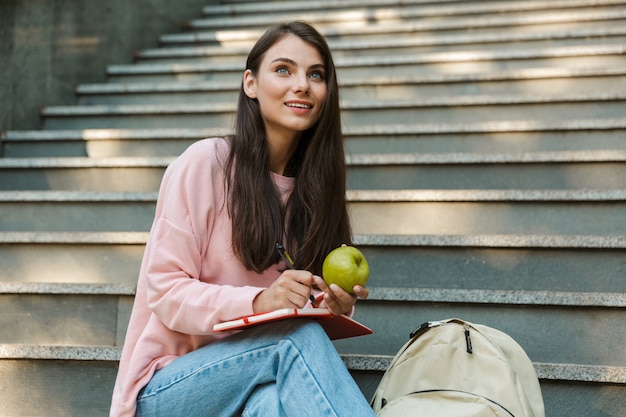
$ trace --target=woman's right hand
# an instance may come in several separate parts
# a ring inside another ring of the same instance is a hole
[[[280,277],[267,288],[257,295],[253,301],[253,309],[254,313],[258,313],[285,308],[303,308],[308,302],[314,280],[313,274],[308,271],[302,270],[287,270],[282,273]]]

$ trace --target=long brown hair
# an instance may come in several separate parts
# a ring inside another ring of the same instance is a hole
[[[323,109],[317,123],[301,134],[297,148],[285,172],[295,178],[295,187],[286,205],[282,205],[278,193],[270,177],[265,129],[258,101],[247,96],[242,85],[239,95],[234,136],[230,138],[231,148],[225,167],[229,197],[228,210],[232,220],[232,241],[235,254],[247,268],[261,273],[279,260],[275,247],[276,242],[282,242],[286,227],[287,236],[285,244],[294,259],[296,268],[309,270],[314,273],[321,274],[321,265],[326,254],[343,243],[351,244],[351,232],[345,199],[346,167],[341,125],[338,86],[334,64],[330,50],[324,38],[309,24],[300,20],[275,26],[268,30],[257,42],[248,55],[246,66],[255,76],[267,50],[289,33],[297,36],[317,49],[323,59],[327,88]]]

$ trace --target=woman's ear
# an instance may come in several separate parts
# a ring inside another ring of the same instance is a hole
[[[243,75],[243,88],[245,93],[248,97],[252,99],[256,99],[256,80],[250,69],[247,69]]]

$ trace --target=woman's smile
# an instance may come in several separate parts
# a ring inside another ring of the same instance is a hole
[[[311,103],[303,101],[290,101],[285,103],[286,106],[291,108],[292,109],[297,113],[302,114],[306,113],[314,107]]]

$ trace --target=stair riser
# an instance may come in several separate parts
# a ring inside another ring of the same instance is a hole
[[[145,245],[117,244],[104,245],[90,244],[68,244],[6,243],[0,245],[0,262],[2,269],[0,276],[0,281],[7,282],[79,283],[107,284],[123,284],[131,286],[136,284]]]
[[[0,211],[2,215],[0,222],[0,231],[100,231],[104,232],[131,231],[149,231],[154,217],[155,201],[141,202],[97,202],[28,202],[0,203]]]
[[[353,231],[357,234],[410,234],[449,235],[503,234],[609,235],[613,236],[626,235],[626,202],[594,202],[545,203],[537,202],[365,202],[349,202]],[[11,203],[7,202],[0,205],[3,215],[0,221],[0,231],[149,231],[154,216],[154,202],[85,203],[77,202],[60,203],[24,202]]]
[[[198,103],[236,103],[238,98],[238,86],[233,85],[232,89],[216,91],[200,92],[184,92],[162,93],[147,93],[99,94],[80,95],[78,98],[78,105],[89,105],[132,104],[161,104],[165,102],[173,104]]]
[[[468,152],[493,153],[556,151],[575,150],[626,150],[626,143],[623,139],[626,133],[622,128],[612,130],[573,130],[534,132],[515,132],[469,133],[460,131],[455,133],[441,134],[418,133],[414,134],[396,134],[392,133],[367,136],[359,135],[351,135],[348,131],[344,132],[348,154],[353,155],[367,153],[449,153],[451,148],[460,153]],[[11,140],[4,143],[4,157],[10,158],[33,157],[99,157],[137,156],[142,157],[177,156],[190,145],[203,137],[199,136],[180,139],[168,139],[164,138],[146,139],[93,140],[85,139],[78,140],[28,141]]]
[[[454,164],[378,166],[348,166],[348,189],[475,189],[478,183],[481,189],[596,189],[605,190],[626,188],[626,165],[618,162],[612,163],[599,163],[481,164],[456,165]],[[164,167],[128,168],[0,169],[0,190],[65,190],[88,191],[157,191],[164,171]]]
[[[380,166],[376,167],[362,166],[349,167],[348,189],[475,189],[478,183],[482,189],[623,189],[626,185],[626,168],[623,163],[580,163],[494,164],[456,165],[452,164],[432,165]]]
[[[423,203],[419,202],[395,203],[382,203],[351,203],[349,208],[351,214],[353,231],[357,234],[407,234],[452,235],[507,234],[601,235],[626,235],[626,203],[569,203],[553,204],[504,202],[506,203]]]
[[[410,332],[424,322],[455,317],[460,317],[471,322],[480,323],[499,329],[510,335],[525,349],[531,360],[538,362],[621,366],[626,360],[626,350],[613,348],[620,345],[626,335],[626,327],[614,325],[626,319],[626,310],[618,308],[605,308],[555,307],[527,305],[523,306],[496,304],[487,304],[396,302],[382,302],[368,301],[359,303],[354,318],[374,329],[374,334],[363,338],[345,339],[335,342],[340,352],[347,353],[394,355],[406,341]]]
[[[623,250],[602,249],[498,248],[463,247],[381,246],[358,245],[366,257],[370,266],[369,287],[427,288],[462,288],[466,289],[587,292],[626,293],[626,282],[623,278],[626,271],[626,257]],[[47,244],[0,244],[0,262],[3,272],[0,276],[0,281],[9,282],[109,283],[135,286],[144,250],[144,245]]]
[[[346,136],[346,144],[349,154],[376,153],[449,153],[451,149],[458,153],[471,152],[486,153],[533,152],[550,151],[608,149],[626,149],[625,131],[620,129],[613,130],[572,130],[528,132],[494,132],[476,133],[456,132],[445,134],[436,134],[422,133],[401,135],[385,134],[368,136],[350,135]]]
[[[493,41],[462,42],[449,44],[445,43],[430,45],[396,45],[374,46],[370,48],[334,49],[332,43],[330,47],[334,58],[338,59],[367,56],[367,57],[397,55],[413,55],[426,53],[459,51],[464,53],[470,51],[507,51],[513,48],[521,49],[544,48],[584,45],[620,45],[626,43],[626,34],[607,37],[585,36],[562,39],[535,39],[503,42]],[[141,64],[173,64],[204,63],[217,64],[234,63],[244,65],[247,53],[239,55],[227,54],[222,55],[217,52],[204,55],[196,54],[192,57],[187,53],[170,56],[151,56],[147,53],[139,56],[134,63]],[[403,40],[415,38],[420,39],[421,34],[414,34],[413,37],[402,37]]]
[[[34,416],[59,417],[76,416],[107,417],[118,367],[117,362],[86,361],[32,360],[0,360],[0,373],[11,377],[0,380],[0,401],[3,405],[2,416]],[[577,415],[592,416],[602,412],[612,416],[623,415],[622,403],[626,390],[624,386],[616,385],[585,383],[575,384],[564,382],[541,380],[541,388],[547,415],[555,417],[569,417]],[[367,400],[371,398],[382,376],[382,371],[351,371]],[[33,401],[33,397],[47,399],[44,401]]]
[[[617,85],[626,85],[626,75],[619,76],[585,77],[534,79],[462,83],[443,83],[385,84],[373,86],[341,86],[341,98],[352,101],[369,100],[411,100],[419,98],[426,98],[461,95],[511,95],[520,93],[545,95],[550,94],[575,94],[594,93],[598,91],[611,91]],[[238,85],[233,84],[232,89],[214,92],[133,93],[113,94],[84,94],[79,96],[78,104],[85,105],[150,104],[161,104],[165,102],[173,104],[210,103],[237,102]]]
[[[449,122],[462,123],[535,119],[541,121],[569,121],[579,119],[603,119],[619,118],[626,114],[626,100],[608,101],[522,104],[505,104],[458,106],[452,104],[448,106],[399,108],[389,107],[358,109],[343,109],[342,120],[345,126],[359,126],[375,124],[392,125],[407,123],[444,123]],[[45,128],[53,130],[66,129],[102,129],[106,128],[129,129],[146,129],[183,127],[190,128],[225,127],[232,126],[233,113],[209,112],[197,114],[154,114],[138,115],[121,112],[115,115],[89,116],[54,116],[46,113],[43,123]]]
[[[98,158],[102,157],[133,156],[143,157],[160,156],[176,156],[182,153],[187,147],[201,138],[176,139],[134,140],[130,139],[112,140],[66,140],[26,142],[19,141],[5,142],[4,149],[4,157],[9,158],[34,157],[81,157],[88,156]]]
[[[0,360],[0,373],[8,377],[0,379],[0,403],[2,407],[0,414],[4,417],[24,417],[28,416],[57,417],[79,416],[102,417],[108,416],[118,366],[116,362],[45,360]]]
[[[618,53],[611,55],[590,55],[551,57],[546,58],[538,57],[530,57],[522,59],[491,60],[474,60],[455,62],[429,62],[405,64],[355,66],[344,66],[339,60],[337,72],[340,79],[360,79],[365,76],[414,75],[427,75],[435,73],[443,73],[460,74],[464,73],[473,74],[489,73],[498,70],[552,67],[557,66],[567,68],[622,68],[626,61],[623,55]],[[231,84],[240,82],[243,73],[243,69],[190,72],[179,71],[174,73],[133,73],[111,72],[107,75],[110,83],[142,83],[165,82],[192,82],[213,81]]]
[[[367,286],[377,287],[462,289],[588,292],[626,293],[626,258],[622,249],[547,248],[535,247],[508,248],[498,247],[463,247],[449,246],[435,247],[413,246],[402,247],[392,246],[371,246],[357,245],[363,252],[370,268],[370,279]]]
[[[116,346],[123,342],[133,302],[133,296],[101,295],[54,295],[26,294],[0,294],[0,334],[4,343],[25,344]]]
[[[65,190],[88,191],[158,191],[165,167],[108,168],[45,168],[23,169],[0,169],[0,186],[4,190]]]

